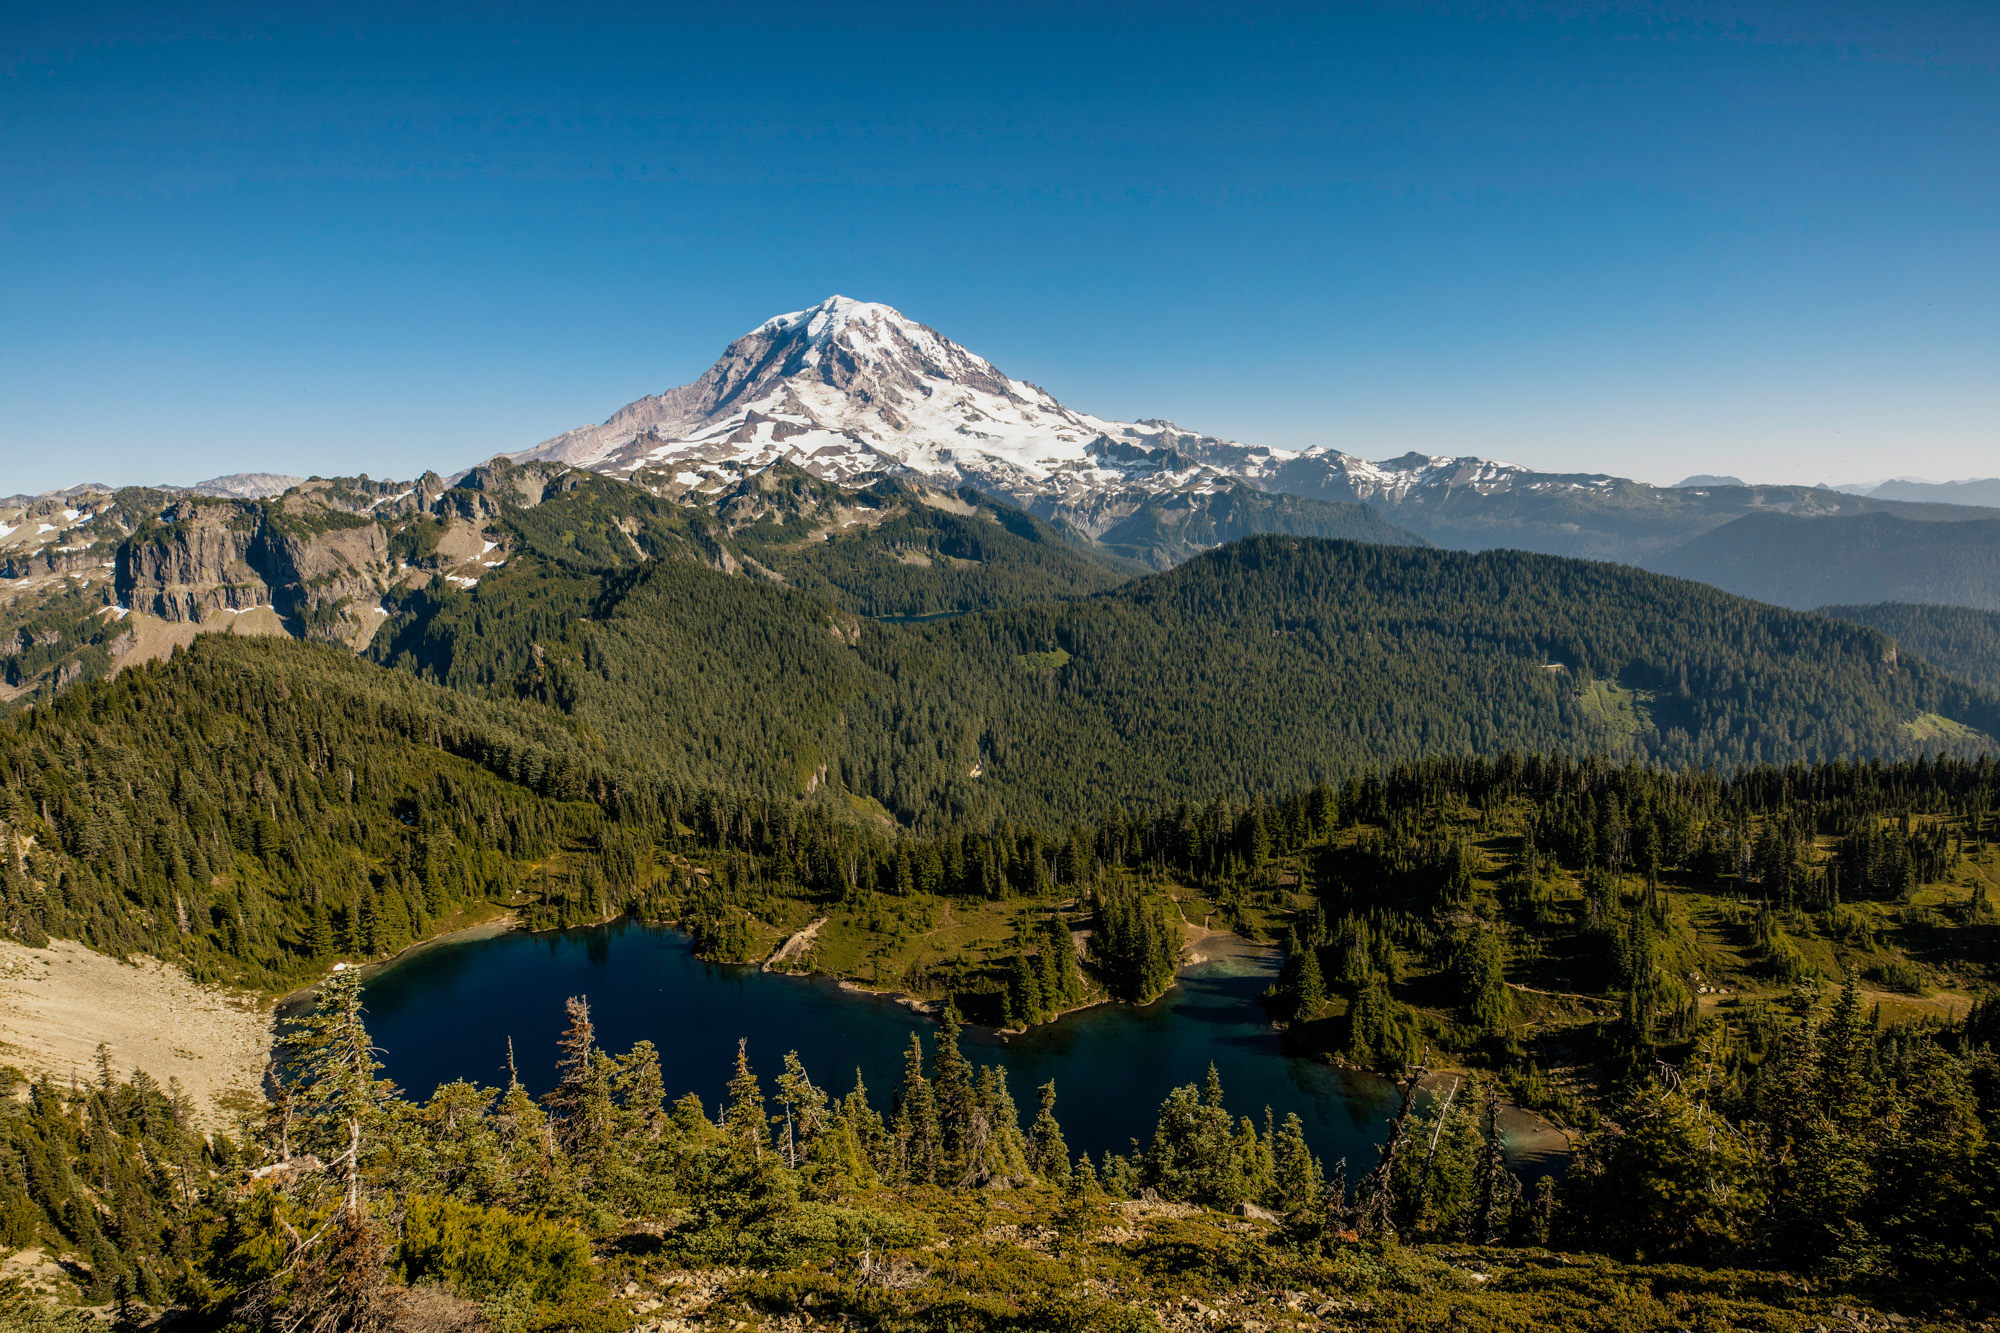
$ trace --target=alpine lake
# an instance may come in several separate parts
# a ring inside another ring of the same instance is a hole
[[[549,1089],[568,997],[586,997],[600,1048],[620,1054],[642,1039],[656,1045],[669,1100],[694,1092],[712,1117],[720,1107],[740,1038],[768,1093],[786,1052],[796,1050],[810,1076],[837,1097],[853,1087],[858,1070],[877,1109],[886,1113],[900,1081],[911,1033],[921,1034],[927,1056],[933,1051],[937,1023],[892,997],[844,987],[838,982],[702,961],[676,930],[626,920],[587,928],[533,933],[518,931],[448,939],[372,972],[363,990],[369,1025],[388,1076],[410,1097],[426,1099],[438,1085],[457,1079],[504,1086],[510,1045],[521,1082],[535,1094]],[[1127,1153],[1150,1137],[1159,1103],[1179,1084],[1201,1085],[1212,1063],[1221,1077],[1228,1109],[1262,1124],[1267,1106],[1278,1121],[1295,1112],[1328,1168],[1344,1157],[1352,1180],[1371,1169],[1400,1095],[1386,1080],[1287,1054],[1256,999],[1277,975],[1278,952],[1214,934],[1168,993],[1150,1005],[1101,1004],[1013,1035],[968,1026],[960,1045],[974,1065],[1000,1064],[1026,1127],[1042,1084],[1055,1081],[1056,1113],[1072,1152]],[[1515,1163],[1532,1176],[1555,1164],[1537,1157]]]

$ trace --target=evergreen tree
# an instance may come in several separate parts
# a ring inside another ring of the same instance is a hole
[[[974,1163],[975,1114],[978,1108],[973,1070],[958,1046],[962,1025],[956,1006],[947,998],[934,1053],[934,1080],[932,1091],[939,1132],[937,1167],[941,1181],[957,1182]]]
[[[891,1137],[879,1114],[872,1109],[861,1073],[857,1068],[854,1088],[839,1102],[835,1117],[836,1133],[823,1136],[815,1156],[816,1170],[821,1177],[831,1174],[853,1185],[866,1186],[877,1177],[890,1175],[894,1167]]]
[[[1031,1174],[1027,1153],[1028,1145],[1021,1132],[1019,1114],[1008,1087],[1004,1067],[988,1066],[979,1070],[973,1131],[968,1144],[969,1161],[960,1182],[974,1184],[998,1181],[1025,1182]]]
[[[847,1189],[870,1187],[877,1183],[878,1175],[867,1147],[867,1129],[859,1124],[844,1100],[835,1103],[826,1130],[814,1139],[803,1167],[806,1178],[820,1191],[835,1193]]]
[[[1717,1108],[1709,1061],[1691,1064],[1695,1077],[1650,1081],[1633,1095],[1618,1117],[1624,1133],[1587,1136],[1562,1182],[1559,1216],[1561,1235],[1574,1236],[1611,1253],[1701,1260],[1731,1252],[1746,1239],[1751,1222],[1769,1207],[1764,1161],[1756,1143]],[[1554,1195],[1539,1200],[1530,1232],[1539,1232],[1556,1210]]]
[[[1039,977],[1035,968],[1024,955],[1015,954],[1010,961],[1006,988],[1003,994],[1002,1028],[1021,1030],[1044,1020],[1046,1007]]]
[[[1356,1191],[1357,1230],[1363,1235],[1391,1244],[1397,1239],[1395,1216],[1397,1210],[1396,1187],[1397,1170],[1409,1137],[1409,1126],[1413,1100],[1420,1082],[1419,1072],[1413,1070],[1402,1080],[1400,1109],[1390,1122],[1385,1142],[1378,1147],[1379,1163]]]
[[[1493,1034],[1504,1034],[1510,1029],[1512,1013],[1511,997],[1505,983],[1504,956],[1500,941],[1493,932],[1478,928],[1461,940],[1455,950],[1454,969],[1467,1020],[1481,1031]]]
[[[1490,1078],[1480,1081],[1480,1110],[1484,1142],[1479,1172],[1475,1213],[1470,1229],[1470,1239],[1485,1246],[1496,1243],[1509,1226],[1511,1206],[1520,1193],[1519,1182],[1508,1172],[1498,1122],[1502,1098],[1498,1083]]]
[[[747,1039],[740,1038],[734,1072],[728,1084],[729,1104],[724,1117],[725,1128],[735,1149],[760,1163],[769,1144],[770,1121],[761,1087],[747,1059]]]
[[[560,1147],[579,1159],[593,1160],[609,1148],[614,1127],[614,1109],[608,1058],[597,1048],[587,997],[571,997],[565,1002],[569,1023],[558,1043],[557,1084],[543,1099],[550,1111]]]
[[[938,1184],[942,1165],[942,1134],[933,1086],[924,1073],[924,1061],[920,1038],[913,1032],[906,1055],[905,1074],[897,1099],[891,1125],[898,1178],[910,1183]]]
[[[781,1150],[787,1165],[795,1169],[801,1165],[826,1126],[827,1114],[827,1094],[811,1083],[796,1051],[791,1051],[784,1056],[784,1071],[777,1080],[778,1100],[783,1112],[784,1126]]]
[[[1325,988],[1316,950],[1308,945],[1302,951],[1295,984],[1295,1013],[1297,1021],[1309,1021],[1317,1017],[1325,1004]]]
[[[1140,1172],[1143,1183],[1154,1188],[1165,1198],[1224,1208],[1240,1200],[1241,1179],[1236,1135],[1228,1112],[1223,1107],[1219,1075],[1211,1063],[1203,1093],[1189,1085],[1173,1090],[1162,1104],[1150,1144],[1143,1155]]]
[[[1109,1218],[1104,1189],[1086,1154],[1063,1182],[1062,1201],[1055,1218],[1059,1245],[1065,1250],[1088,1244]]]
[[[1349,1011],[1349,1036],[1347,1055],[1352,1062],[1363,1067],[1389,1069],[1405,1067],[1413,1063],[1419,1043],[1408,1009],[1390,995],[1386,978],[1375,972],[1363,983]]]
[[[1271,1111],[1266,1107],[1264,1132],[1260,1133],[1249,1116],[1239,1118],[1230,1157],[1236,1178],[1230,1194],[1237,1200],[1268,1198],[1275,1190],[1274,1163],[1274,1136],[1271,1124]]]
[[[1038,1090],[1038,1112],[1029,1135],[1029,1164],[1037,1176],[1052,1184],[1066,1184],[1071,1173],[1069,1153],[1054,1111],[1057,1093],[1052,1079]]]
[[[1456,1081],[1441,1100],[1434,1100],[1429,1110],[1415,1117],[1410,1131],[1412,1150],[1400,1160],[1395,1178],[1404,1229],[1413,1235],[1437,1238],[1461,1236],[1473,1218],[1479,1187],[1479,1168],[1484,1146],[1465,1098],[1459,1096],[1464,1082]]]
[[[324,903],[316,889],[314,896],[311,921],[308,934],[307,945],[312,957],[319,959],[330,957],[334,953],[335,942],[330,918]]]
[[[299,1128],[313,1145],[321,1148],[344,1185],[344,1210],[357,1214],[363,1209],[363,1162],[369,1147],[366,1137],[379,1122],[382,1109],[394,1093],[393,1085],[375,1077],[381,1066],[363,1021],[360,969],[339,965],[320,988],[313,1010],[293,1022],[280,1039],[281,1061]]]
[[[1272,1204],[1294,1227],[1316,1225],[1324,1220],[1325,1184],[1320,1163],[1307,1145],[1300,1116],[1290,1112],[1274,1137]]]
[[[627,1054],[610,1061],[611,1091],[617,1107],[618,1134],[622,1137],[649,1136],[660,1131],[666,1093],[657,1050],[650,1041],[640,1040]]]

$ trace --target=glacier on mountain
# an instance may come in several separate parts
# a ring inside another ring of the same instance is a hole
[[[726,484],[785,459],[834,482],[882,472],[908,473],[936,485],[969,484],[1096,535],[1152,495],[1213,492],[1242,484],[1329,500],[1400,501],[1419,488],[1466,488],[1493,495],[1532,475],[1511,463],[1413,454],[1377,463],[1327,447],[1284,451],[1185,431],[1164,420],[1115,421],[1072,410],[1035,384],[1013,379],[978,355],[890,307],[836,295],[809,309],[769,319],[730,344],[712,367],[693,383],[633,401],[600,424],[581,427],[510,456],[517,461],[557,461],[681,490]]]

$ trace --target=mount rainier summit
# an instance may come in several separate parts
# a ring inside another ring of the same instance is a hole
[[[716,363],[694,383],[633,401],[601,424],[575,429],[510,457],[517,461],[558,461],[617,475],[663,474],[687,488],[732,481],[786,459],[829,481],[891,470],[937,485],[969,484],[1095,537],[1161,495],[1210,496],[1244,486],[1321,500],[1398,504],[1423,488],[1504,492],[1532,473],[1505,463],[1411,455],[1379,465],[1333,449],[1279,450],[1183,431],[1167,421],[1112,421],[1068,408],[1039,387],[1010,377],[982,357],[887,306],[835,296],[809,309],[772,318],[730,344]]]

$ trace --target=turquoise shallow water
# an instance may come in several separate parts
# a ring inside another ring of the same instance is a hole
[[[658,1046],[669,1096],[694,1091],[714,1113],[729,1074],[738,1038],[746,1038],[752,1065],[769,1084],[787,1050],[797,1050],[815,1081],[844,1093],[860,1069],[878,1108],[887,1109],[911,1032],[920,1032],[929,1048],[936,1024],[891,1000],[842,990],[836,984],[702,962],[679,932],[629,922],[562,932],[508,934],[451,942],[423,951],[371,977],[364,992],[370,1022],[389,1076],[418,1098],[455,1077],[500,1084],[510,1036],[523,1080],[535,1092],[549,1087],[566,996],[587,996],[603,1048],[621,1052],[643,1037]],[[1214,936],[1214,957],[1189,969],[1166,997],[1144,1008],[1104,1004],[1011,1038],[969,1028],[963,1046],[975,1063],[1003,1065],[1024,1121],[1032,1115],[1036,1087],[1053,1078],[1058,1090],[1057,1113],[1073,1152],[1129,1151],[1130,1139],[1148,1137],[1158,1105],[1175,1085],[1201,1081],[1211,1061],[1221,1074],[1230,1110],[1262,1120],[1264,1108],[1301,1115],[1310,1141],[1329,1163],[1346,1156],[1352,1177],[1370,1167],[1396,1095],[1384,1082],[1285,1055],[1255,999],[1276,972],[1273,953]]]

